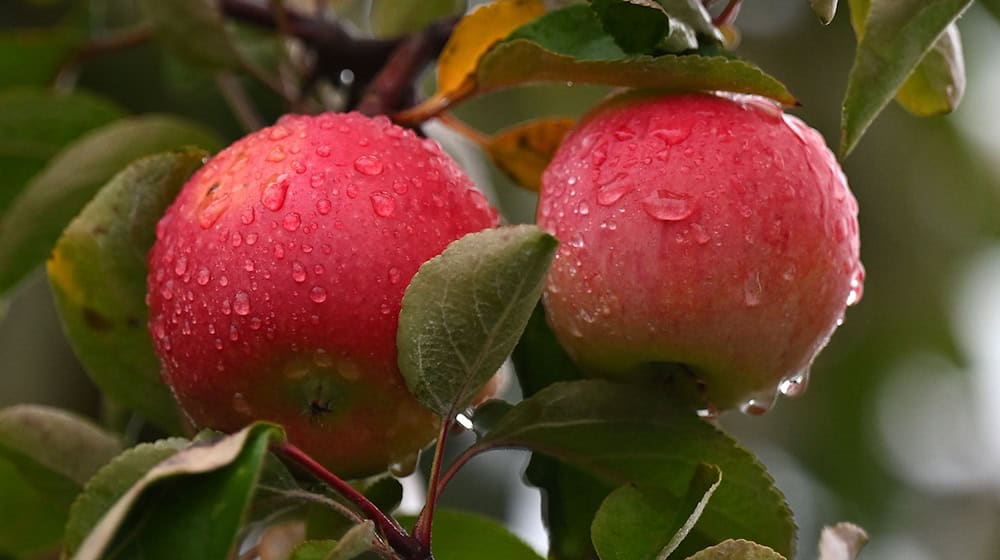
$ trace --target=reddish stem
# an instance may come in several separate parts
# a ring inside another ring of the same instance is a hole
[[[435,449],[428,485],[427,497],[425,505],[414,526],[413,535],[427,550],[431,550],[432,526],[435,507],[444,487],[440,482],[447,439],[454,414],[452,413],[443,419]]]
[[[406,534],[405,530],[393,519],[385,514],[366,497],[350,485],[321,465],[300,449],[289,443],[284,443],[274,448],[277,453],[295,462],[356,506],[364,516],[372,520],[391,546],[406,558],[414,560],[425,560],[430,558],[429,548],[425,548],[420,541]]]
[[[720,14],[712,21],[714,25],[718,26],[731,24],[737,16],[741,5],[741,0],[730,0]]]

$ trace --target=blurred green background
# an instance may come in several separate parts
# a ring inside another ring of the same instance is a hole
[[[814,367],[809,391],[797,400],[782,398],[772,412],[759,419],[729,413],[720,421],[766,463],[791,502],[800,528],[800,558],[812,558],[821,525],[849,519],[867,528],[873,540],[862,557],[875,559],[1000,558],[1000,141],[1000,114],[995,95],[1000,89],[1000,24],[977,3],[960,21],[969,80],[964,102],[952,116],[923,119],[912,117],[893,104],[881,116],[843,166],[860,204],[863,261],[867,269],[865,292]],[[839,137],[840,104],[855,46],[845,7],[830,27],[820,26],[804,0],[747,0],[736,23],[743,35],[737,53],[785,82],[804,106],[794,110],[835,145]],[[8,298],[9,310],[0,323],[0,406],[21,402],[47,403],[99,416],[99,395],[86,378],[63,339],[43,274],[38,270]],[[135,112],[175,112],[206,124],[230,141],[243,134],[209,70],[188,64],[150,42],[83,62],[74,72],[61,72],[55,86],[95,92]],[[136,2],[117,0],[81,2],[0,0],[0,87],[31,84],[51,86],[60,60],[49,51],[75,33],[98,37],[133,23],[141,14]],[[525,456],[492,454],[477,459],[445,497],[448,501],[506,516],[513,528],[537,547],[545,546],[536,511],[538,496],[518,483]],[[496,93],[466,103],[457,113],[470,124],[489,132],[536,115],[579,114],[606,92],[601,88],[559,85]],[[469,143],[433,126],[431,130],[491,194],[511,222],[532,220],[535,196],[511,185]],[[273,95],[250,82],[246,86],[266,123],[285,110]],[[329,3],[365,33],[370,2],[353,0]],[[265,38],[257,42],[262,58],[278,44]]]

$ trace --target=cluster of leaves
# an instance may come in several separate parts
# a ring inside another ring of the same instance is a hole
[[[430,528],[434,500],[455,470],[476,454],[514,446],[535,452],[526,477],[547,494],[545,511],[554,558],[792,558],[796,528],[785,500],[761,465],[727,435],[655,390],[584,380],[550,333],[537,302],[555,240],[531,226],[515,226],[465,237],[423,267],[407,290],[399,331],[400,369],[415,396],[450,423],[511,352],[526,399],[514,405],[491,401],[473,413],[478,440],[431,483],[428,516],[411,522]],[[0,297],[48,257],[48,275],[69,338],[87,372],[110,400],[143,416],[168,435],[184,434],[184,423],[161,381],[146,326],[145,256],[154,239],[154,224],[185,180],[222,141],[206,126],[172,115],[127,115],[117,104],[83,91],[57,92],[39,86],[67,73],[66,61],[94,46],[85,33],[17,31],[0,34],[0,81],[0,110],[0,159],[6,172],[0,183]],[[341,495],[312,483],[307,473],[291,472],[269,451],[283,444],[281,427],[258,423],[230,437],[206,433],[191,440],[175,437],[129,447],[112,431],[57,410],[17,405],[0,414],[0,554],[25,555],[62,546],[67,557],[224,557],[285,550],[294,558],[351,558],[368,553],[395,555],[385,530]],[[395,118],[415,125],[477,94],[539,81],[566,81],[670,90],[721,90],[762,95],[791,106],[796,101],[779,81],[725,51],[728,36],[698,0],[595,0],[548,10],[536,0],[501,0],[478,9],[457,23],[437,62],[437,92]],[[954,108],[963,88],[961,48],[954,22],[972,0],[850,0],[851,17],[860,42],[845,97],[842,153],[851,150],[869,124],[893,97],[916,114],[934,114]],[[280,81],[274,37],[237,27],[210,2],[187,0],[177,3],[143,2],[141,31],[151,28],[173,56],[210,68],[235,106],[247,109],[233,76],[247,76],[274,95],[300,102],[310,73],[291,85]],[[469,131],[497,163],[527,188],[537,188],[538,176],[572,120],[547,119],[514,127],[489,138]],[[459,512],[441,511],[433,516],[434,557],[538,558],[536,554],[492,521]],[[372,13],[378,29],[389,34],[410,32],[464,7],[464,2],[430,2],[420,10],[390,10],[378,1]],[[383,478],[355,485],[367,501],[390,513],[402,492],[395,479]],[[843,528],[828,535],[834,558],[852,558],[859,532]],[[833,17],[836,2],[811,2],[826,22]],[[273,25],[292,35],[303,15]],[[385,46],[372,39],[372,53]]]

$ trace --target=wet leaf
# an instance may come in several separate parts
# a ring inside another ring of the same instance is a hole
[[[954,22],[970,4],[972,0],[874,0],[865,11],[867,0],[856,0],[851,3],[853,24],[859,37],[857,52],[848,80],[847,92],[844,98],[840,152],[844,156],[853,149],[862,135],[897,92],[948,26]]]
[[[864,529],[851,523],[842,522],[835,525],[826,527],[822,530],[819,545],[819,560],[856,560],[862,548],[867,544],[869,537]]]
[[[212,149],[219,147],[219,141],[206,129],[189,121],[169,116],[147,115],[119,120],[85,134],[52,158],[44,169],[36,175],[25,189],[10,205],[0,224],[0,293],[5,292],[45,259],[65,226],[112,176],[133,160],[143,156],[184,146],[196,146]]]
[[[830,24],[835,16],[838,4],[838,0],[809,0],[810,6],[823,25],[827,25]]]
[[[113,459],[96,473],[86,484],[83,490],[72,504],[65,530],[65,548],[69,556],[75,552],[86,537],[104,515],[125,492],[157,464],[174,455],[189,445],[189,441],[182,438],[169,438],[150,443],[144,443],[128,449]]]
[[[22,190],[33,175],[42,169],[47,161],[66,145],[90,130],[109,123],[123,115],[123,111],[112,103],[102,98],[84,93],[58,95],[47,89],[20,87],[0,91],[0,168],[4,171],[0,178],[0,215],[13,198]]]
[[[464,17],[455,28],[438,61],[437,70],[438,83],[436,96],[444,98],[461,97],[464,92],[475,88],[474,80],[477,66],[481,57],[494,45],[522,25],[544,14],[545,8],[540,0],[500,0],[481,6]]]
[[[88,479],[120,451],[120,441],[88,421],[61,410],[38,405],[21,404],[0,410],[0,505],[0,553],[20,555],[53,547],[59,542],[71,503]]]
[[[639,54],[651,53],[669,34],[671,26],[669,16],[662,6],[654,0],[590,0],[590,5],[599,17],[605,30],[625,52]]]
[[[687,558],[687,560],[786,560],[784,556],[767,547],[745,540],[728,540],[716,545],[705,549]]]
[[[916,116],[931,116],[949,113],[955,110],[963,97],[966,83],[963,53],[960,34],[957,26],[952,22],[945,30],[896,94],[895,100],[908,111]]]
[[[582,60],[549,51],[530,41],[519,39],[497,45],[480,62],[478,76],[480,92],[539,81],[568,81],[639,88],[658,88],[668,90],[717,90],[762,95],[787,105],[796,104],[795,99],[781,83],[747,62],[719,56],[708,57],[697,55],[665,55],[657,57],[642,56],[615,60]]]
[[[179,433],[182,423],[172,395],[160,377],[160,367],[147,326],[148,314],[146,303],[146,256],[155,241],[156,224],[192,172],[200,166],[205,153],[198,149],[159,154],[135,161],[109,181],[65,230],[53,250],[47,265],[48,275],[62,323],[74,350],[89,375],[104,392],[126,407],[138,411],[168,432]]]
[[[158,37],[167,47],[188,60],[215,68],[226,69],[237,69],[242,67],[245,62],[226,29],[225,22],[216,2],[208,0],[173,0],[166,2],[155,0],[140,0],[143,10],[154,27]]]
[[[421,403],[444,417],[465,406],[494,374],[513,349],[541,293],[543,283],[557,243],[555,239],[535,226],[523,225],[497,228],[467,235],[449,245],[442,254],[423,264],[407,288],[403,298],[397,337],[400,369],[410,389]]]
[[[691,411],[671,401],[662,386],[626,386],[595,380],[553,384],[514,407],[475,448],[479,450],[501,447],[525,447],[558,459],[583,471],[612,486],[630,483],[656,490],[662,500],[671,499],[674,508],[681,507],[691,477],[702,462],[716,465],[724,474],[724,479],[692,530],[678,548],[679,554],[686,554],[730,538],[747,538],[767,545],[790,556],[794,550],[795,526],[786,502],[768,474],[753,456],[716,428],[700,419]]]
[[[460,14],[464,12],[467,4],[466,0],[425,0],[418,2],[401,2],[397,0],[374,0],[371,7],[370,23],[377,36],[395,36],[420,30],[435,21],[444,17]]]
[[[536,193],[540,190],[542,174],[561,143],[563,138],[575,125],[575,119],[555,117],[535,120],[501,131],[487,139],[484,149],[494,163],[518,184]]]
[[[75,560],[96,560],[111,548],[122,558],[140,557],[150,559],[203,558],[227,558],[233,550],[240,527],[251,500],[270,442],[284,438],[280,429],[272,425],[257,423],[237,433],[214,442],[197,442],[162,461],[148,471],[111,505],[73,554]]]
[[[665,560],[680,544],[694,526],[722,479],[722,472],[716,466],[701,464],[697,468],[679,508],[675,510],[671,499],[659,500],[656,491],[632,485],[625,485],[612,492],[603,502],[593,522],[593,541],[601,559],[627,558]]]

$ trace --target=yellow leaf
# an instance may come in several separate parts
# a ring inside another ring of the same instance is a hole
[[[506,129],[489,138],[483,146],[486,152],[497,165],[521,186],[536,192],[541,188],[541,176],[565,136],[576,124],[573,118],[558,117],[535,120]]]

